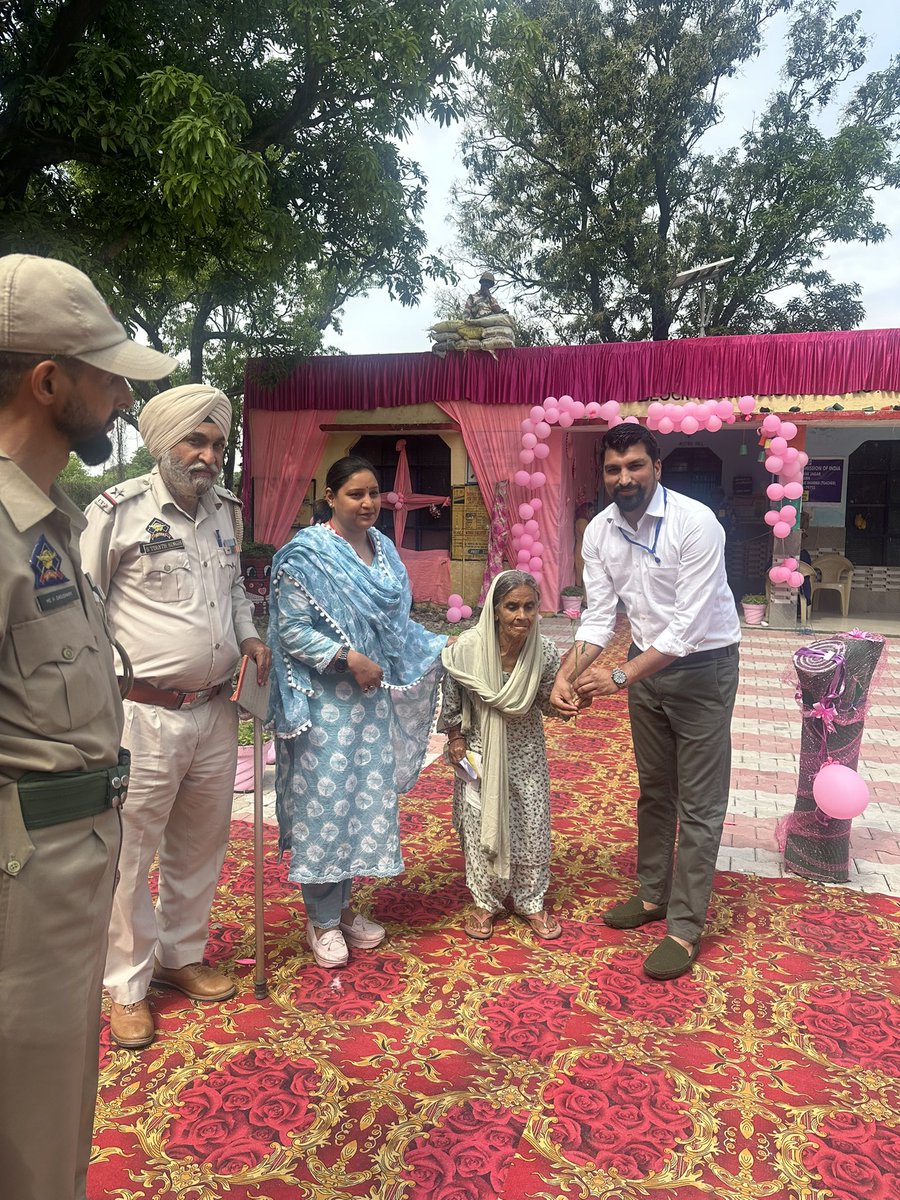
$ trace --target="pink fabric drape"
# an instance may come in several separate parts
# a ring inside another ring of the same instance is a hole
[[[518,505],[533,494],[510,481],[518,466],[518,453],[521,447],[521,421],[528,415],[529,407],[524,405],[481,406],[462,401],[443,401],[438,405],[459,425],[467,453],[473,466],[481,495],[489,512],[493,511],[497,480],[508,480],[508,500],[511,519],[518,521]],[[544,548],[540,606],[546,611],[556,611],[559,591],[559,542],[561,461],[563,441],[560,430],[554,429],[549,441],[551,455],[540,464],[547,483],[538,494],[543,504],[538,519],[542,531]]]
[[[319,426],[333,420],[334,413],[321,411],[297,411],[280,413],[254,410],[249,415],[249,429],[252,439],[253,455],[252,466],[245,461],[245,468],[252,471],[253,493],[253,531],[255,540],[281,546],[289,537],[292,524],[318,466],[328,436]]]
[[[443,360],[429,353],[305,358],[297,362],[290,374],[273,382],[273,364],[267,360],[249,360],[245,376],[245,404],[251,408],[360,410],[465,399],[478,405],[541,404],[547,395],[570,394],[581,400],[633,402],[658,397],[724,398],[744,395],[842,395],[849,392],[900,390],[900,329],[722,337],[576,346],[528,347],[499,352],[496,359],[480,354],[449,354]]]
[[[493,579],[505,568],[505,558],[509,541],[508,480],[498,480],[495,486],[493,508],[492,508],[486,564],[478,603],[482,606]]]
[[[450,502],[449,496],[413,493],[405,439],[400,439],[395,446],[399,454],[392,492],[398,498],[392,501],[390,492],[381,494],[382,503],[394,509],[394,541],[398,551],[402,549],[406,523],[406,514],[410,511],[435,505],[442,507],[448,506]]]

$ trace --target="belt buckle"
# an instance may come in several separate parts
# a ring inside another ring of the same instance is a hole
[[[208,699],[211,689],[200,689],[202,690],[184,693],[179,708],[190,708]]]

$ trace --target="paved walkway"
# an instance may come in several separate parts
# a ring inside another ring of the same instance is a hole
[[[852,620],[819,617],[812,629],[789,631],[744,626],[741,659],[741,678],[733,724],[733,760],[731,800],[717,864],[720,869],[775,878],[784,874],[775,840],[776,821],[793,810],[798,765],[801,719],[794,697],[794,683],[785,678],[793,650],[835,630],[853,628],[856,623],[870,632],[885,634],[887,642],[867,715],[858,770],[869,785],[870,802],[864,813],[854,821],[851,843],[851,878],[846,886],[859,891],[900,895],[900,620],[877,617]],[[563,618],[544,618],[541,629],[564,650],[572,643],[571,623]],[[274,821],[274,768],[268,765],[264,778],[264,812],[266,821]],[[252,820],[252,795],[236,794],[234,817]],[[443,748],[443,736],[432,735],[428,762],[436,758]]]

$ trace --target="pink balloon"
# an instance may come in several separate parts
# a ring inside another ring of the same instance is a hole
[[[545,408],[544,413],[544,423],[552,425],[558,422],[561,414],[557,408]]]
[[[762,421],[762,430],[771,437],[780,433],[782,423],[780,418],[775,414],[767,414]]]
[[[463,603],[463,599],[461,595],[454,593],[449,596],[447,602],[449,607],[461,607]]]
[[[723,422],[728,421],[734,414],[732,406],[730,402],[726,400],[722,400],[716,403],[716,413]]]
[[[525,487],[529,486],[531,477],[530,473],[524,470],[520,470],[515,472],[513,477],[515,484],[521,487]]]
[[[517,562],[522,566],[526,565],[529,561],[531,557],[531,553],[530,549],[522,548],[517,553]]]
[[[538,489],[544,486],[546,482],[546,475],[542,472],[538,471],[531,474],[530,479],[531,488]]]
[[[545,439],[549,437],[551,433],[551,428],[550,424],[543,420],[541,420],[535,424],[535,433],[538,438]]]
[[[620,424],[624,423],[624,419],[620,416],[614,415],[608,419],[607,424],[610,429],[615,427]]]
[[[773,566],[768,573],[770,580],[774,583],[778,584],[786,582],[790,574],[783,566]]]
[[[621,407],[617,401],[608,401],[603,403],[599,407],[599,414],[602,420],[609,422],[610,418],[618,416]]]
[[[804,577],[802,573],[798,571],[795,571],[790,573],[788,582],[792,588],[798,589],[803,585]]]
[[[458,623],[462,617],[462,613],[460,607],[449,607],[446,616],[449,623]]]
[[[558,398],[558,406],[561,413],[566,412],[571,412],[574,405],[574,401],[572,397],[568,395],[564,395]]]
[[[519,504],[518,509],[518,514],[523,521],[531,519],[534,515],[535,510],[531,503],[524,502]]]
[[[631,415],[623,419],[622,418],[622,423],[636,424],[640,424],[638,416]]]
[[[523,533],[519,540],[520,547],[530,550],[534,542],[534,537],[527,533]]]
[[[462,605],[460,609],[462,618],[467,619],[472,616],[472,608],[467,605]]]
[[[785,466],[793,465],[796,464],[799,458],[799,452],[796,448],[788,446],[783,455]]]
[[[598,418],[600,411],[600,405],[596,402],[589,402],[585,407],[585,416],[590,419],[594,420]]]
[[[838,763],[828,763],[819,770],[813,783],[813,793],[816,804],[823,813],[836,819],[851,819],[864,811],[868,803],[869,797],[868,787],[863,779],[853,770]]]
[[[777,456],[771,455],[765,459],[765,467],[768,472],[772,474],[777,474],[783,469],[783,460]]]
[[[533,556],[542,557],[544,553],[544,545],[539,541],[534,541],[531,548]]]
[[[574,422],[574,417],[571,411],[567,410],[568,411],[561,411],[559,415],[559,425],[563,428],[568,428],[572,426]]]
[[[520,523],[516,523],[511,526],[510,532],[511,536],[515,539],[519,538],[526,531],[527,527]]]
[[[801,483],[797,482],[791,482],[784,486],[784,496],[791,500],[796,500],[801,498],[803,494],[803,487]]]
[[[580,419],[585,416],[586,407],[584,403],[579,400],[573,400],[571,410],[573,417]]]
[[[542,582],[542,575],[541,571],[535,571],[531,573],[535,581],[539,586]]]
[[[696,417],[700,408],[701,407],[691,400],[681,406],[681,410],[684,417]]]
[[[551,395],[546,397],[543,402],[544,410],[548,408],[560,408],[560,401],[554,396]]]
[[[649,404],[647,411],[648,417],[657,420],[661,418],[665,415],[665,405],[659,401],[654,401]]]
[[[537,423],[543,420],[544,414],[544,410],[542,406],[533,406],[530,411],[529,416],[530,420],[536,424]]]
[[[533,537],[539,534],[540,530],[539,524],[537,521],[532,519],[527,522],[524,527],[524,532],[529,534]]]
[[[534,460],[535,456],[533,450],[529,449],[523,449],[519,451],[519,461],[524,465],[530,465]]]
[[[525,419],[520,424],[521,431],[523,435],[528,434],[534,434],[534,421],[530,419]]]
[[[785,522],[778,521],[773,527],[773,533],[776,538],[782,539],[787,538],[790,534],[792,526]]]
[[[658,431],[662,434],[671,434],[674,430],[674,425],[672,421],[669,417],[664,417],[658,421]]]
[[[530,503],[530,506],[532,510],[531,516],[532,516],[541,510],[543,502],[539,497],[533,497]]]
[[[786,493],[785,489],[781,484],[773,483],[767,486],[766,493],[768,498],[774,502],[780,501]]]
[[[548,457],[550,453],[550,446],[545,442],[539,442],[534,448],[533,452],[536,459],[542,460]]]
[[[528,561],[528,568],[530,572],[541,571],[543,563],[541,557],[535,556]]]
[[[766,524],[772,527],[779,522],[780,518],[778,510],[769,510],[764,515],[764,520]]]
[[[771,453],[779,456],[783,456],[784,452],[787,448],[787,442],[782,436],[776,436],[771,439],[769,447]]]
[[[798,462],[801,468],[805,468],[809,461],[809,457],[807,453],[801,450],[798,455]]]
[[[752,396],[747,395],[740,398],[738,402],[739,411],[746,416],[752,413],[756,407],[756,399]]]
[[[796,424],[790,421],[782,422],[781,431],[782,435],[789,443],[797,434],[798,430]]]
[[[787,505],[782,507],[779,514],[782,520],[792,524],[796,519],[797,514],[796,510],[793,506]]]
[[[388,502],[393,505],[397,503],[399,496],[396,491],[391,491],[386,494],[386,498]]]
[[[722,427],[723,422],[720,417],[714,413],[711,413],[706,420],[706,428],[711,432],[718,432]]]
[[[792,557],[788,557],[783,560],[783,566],[787,569],[789,573],[797,570],[798,564],[797,560]]]
[[[684,434],[689,436],[695,433],[699,430],[699,421],[692,415],[688,414],[683,418],[681,427]]]
[[[526,449],[533,449],[537,444],[538,440],[534,433],[530,432],[525,432],[522,437],[522,446]]]

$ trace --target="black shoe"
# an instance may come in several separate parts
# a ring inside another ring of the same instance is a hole
[[[645,924],[662,919],[666,916],[667,906],[663,905],[649,909],[645,909],[642,900],[636,895],[602,914],[602,920],[607,926],[618,929],[630,929],[637,928]]]
[[[679,977],[689,971],[698,957],[700,945],[700,939],[688,951],[670,936],[666,936],[644,962],[643,969],[646,975],[655,980],[671,980]]]

